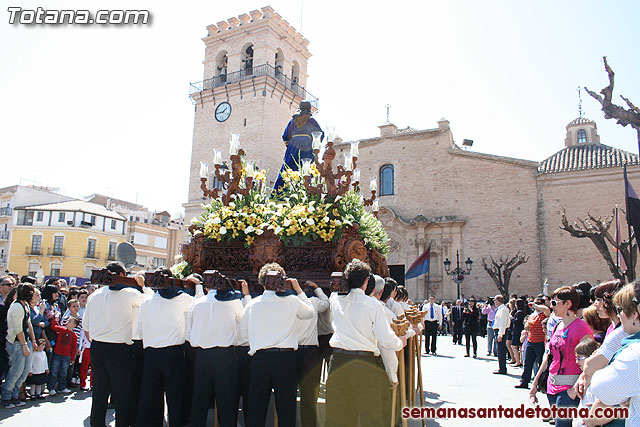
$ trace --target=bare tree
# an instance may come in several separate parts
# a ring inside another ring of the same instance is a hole
[[[495,283],[500,293],[507,299],[509,298],[509,293],[510,279],[513,272],[518,266],[527,262],[529,258],[524,252],[519,251],[512,258],[502,257],[497,261],[490,255],[490,263],[487,262],[483,256],[482,260],[482,264],[485,270],[491,277]]]
[[[627,109],[617,105],[612,102],[612,96],[614,84],[614,72],[608,65],[606,57],[603,57],[605,69],[608,74],[609,81],[609,85],[602,89],[599,95],[585,87],[586,92],[600,103],[606,119],[616,119],[617,123],[625,127],[629,125],[636,130],[637,134],[639,150],[640,150],[640,109],[633,104],[630,100],[621,95],[622,100],[626,103],[629,108]]]
[[[615,207],[611,214],[604,217],[595,217],[588,213],[586,219],[579,219],[570,225],[566,216],[566,211],[563,207],[563,210],[560,228],[566,231],[576,238],[589,238],[596,247],[606,262],[613,276],[618,279],[629,282],[633,281],[635,277],[635,269],[636,259],[631,259],[629,248],[629,239],[623,240],[616,242],[609,231],[612,222],[615,217]],[[616,249],[621,252],[625,263],[628,268],[623,272],[616,263],[611,253],[608,245],[612,246]],[[636,245],[632,245],[632,251],[635,251]]]

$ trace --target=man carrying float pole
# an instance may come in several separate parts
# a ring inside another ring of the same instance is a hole
[[[205,426],[208,409],[212,406],[215,399],[218,421],[221,427],[237,426],[237,397],[240,392],[238,362],[235,351],[235,346],[238,340],[238,332],[243,313],[242,297],[248,298],[248,287],[245,281],[241,281],[242,293],[231,289],[225,277],[215,270],[210,281],[207,276],[206,285],[211,289],[205,298],[198,299],[191,307],[187,320],[189,340],[192,346],[196,348],[194,388],[190,426]]]
[[[135,367],[131,349],[134,320],[145,297],[144,293],[129,286],[115,285],[102,287],[93,293],[87,304],[83,320],[86,337],[91,340],[93,377],[94,381],[90,422],[91,426],[104,426],[109,392],[114,400],[116,411],[116,424],[124,426],[132,425],[134,419],[136,402],[133,395]],[[106,268],[116,275],[126,276],[126,270],[120,262],[112,262]],[[140,277],[140,287],[145,284]]]
[[[344,273],[349,291],[347,295],[331,294],[330,304],[335,330],[330,342],[333,349],[330,364],[326,395],[326,425],[335,426],[351,426],[358,425],[358,418],[361,425],[372,426],[381,424],[383,414],[381,396],[383,395],[381,378],[386,375],[380,356],[379,346],[395,351],[402,349],[402,342],[391,329],[388,319],[381,308],[380,303],[365,295],[368,282],[371,271],[369,265],[355,258],[347,266]]]
[[[250,353],[252,357],[250,378],[249,397],[251,408],[248,415],[248,427],[264,426],[271,392],[273,387],[279,427],[294,427],[296,423],[296,362],[295,351],[298,347],[298,338],[296,332],[296,319],[312,319],[315,311],[295,278],[287,279],[281,266],[274,262],[262,267],[258,277],[260,284],[266,289],[262,295],[254,299],[246,306],[242,322],[242,334],[249,337]],[[297,297],[286,293],[288,286],[297,293]]]
[[[169,425],[182,425],[186,417],[183,412],[184,380],[187,376],[186,369],[185,354],[183,346],[186,339],[186,317],[194,298],[170,282],[168,287],[159,289],[156,294],[141,304],[137,327],[145,350],[145,355],[141,389],[135,426],[147,426],[162,422],[164,413],[163,402],[165,392],[168,409]],[[156,274],[160,273],[168,278],[172,277],[170,269],[161,269]],[[201,285],[196,285],[196,297],[204,295]]]

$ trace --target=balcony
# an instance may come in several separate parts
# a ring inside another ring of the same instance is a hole
[[[85,257],[85,258],[90,259],[99,260],[100,258],[100,254],[99,252],[91,251],[87,251]]]
[[[1,208],[0,209],[0,217],[11,216],[12,212],[12,208],[8,207],[3,207]]]
[[[8,240],[9,238],[9,231],[7,230],[3,230],[1,231],[0,232],[0,240]]]
[[[47,255],[50,256],[57,256],[61,257],[65,256],[65,251],[64,251],[61,249],[53,249],[49,248],[51,249],[47,249]]]
[[[37,256],[42,255],[42,250],[40,247],[36,247],[30,246],[25,248],[25,254],[28,255],[33,255]]]
[[[264,64],[255,66],[248,70],[242,70],[223,75],[218,76],[202,81],[190,84],[190,95],[196,94],[219,87],[253,79],[256,78],[266,76],[281,84],[287,89],[291,91],[297,96],[302,99],[310,102],[313,107],[318,108],[318,98],[306,91],[306,89],[285,75],[278,71],[272,66],[268,64]],[[258,90],[265,96],[263,87],[257,88],[252,85],[252,87],[247,86],[247,90],[251,89],[255,91]]]
[[[117,259],[116,254],[110,254],[107,256],[107,260],[110,261],[116,261]]]

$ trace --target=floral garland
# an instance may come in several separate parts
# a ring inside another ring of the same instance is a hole
[[[358,230],[367,248],[376,250],[384,256],[389,252],[388,236],[379,220],[365,210],[362,195],[352,190],[342,196],[333,197],[311,194],[306,191],[301,173],[287,168],[282,174],[285,185],[278,194],[272,194],[265,184],[266,173],[263,169],[254,175],[254,186],[247,196],[233,195],[229,206],[224,206],[219,198],[203,205],[205,212],[191,221],[195,228],[194,235],[202,233],[206,238],[216,241],[244,241],[246,246],[250,246],[257,237],[270,229],[286,245],[296,245],[318,240],[329,242],[336,242],[342,236],[342,228],[358,224]],[[311,184],[318,185],[322,179],[316,166],[311,165]]]

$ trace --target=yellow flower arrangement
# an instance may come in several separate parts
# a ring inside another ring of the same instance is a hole
[[[365,210],[360,194],[352,191],[341,197],[334,198],[306,193],[300,172],[286,169],[282,174],[285,184],[284,189],[276,195],[272,195],[257,184],[246,196],[236,195],[232,202],[226,207],[219,198],[204,206],[205,212],[192,223],[196,225],[195,233],[203,233],[207,238],[219,241],[244,241],[246,246],[252,245],[257,237],[270,230],[286,244],[302,244],[316,240],[328,242],[337,240],[342,234],[342,227],[360,224],[359,231],[367,247],[376,249],[384,255],[388,252],[388,237],[380,222]],[[254,182],[266,183],[266,172],[262,170],[254,174]],[[317,167],[312,163],[311,173],[314,179],[321,179]]]

